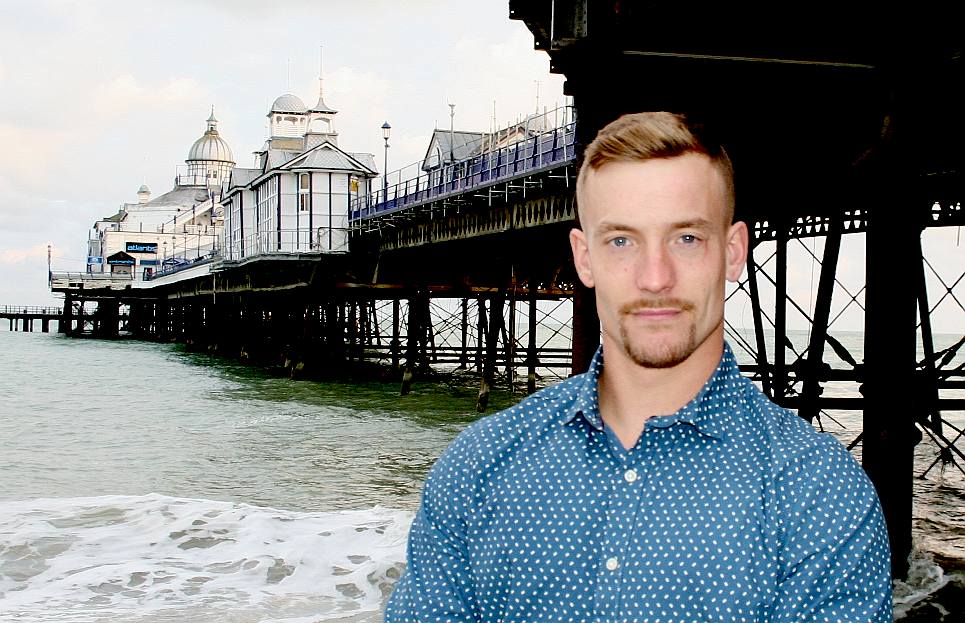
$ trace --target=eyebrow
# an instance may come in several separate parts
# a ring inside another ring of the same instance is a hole
[[[670,229],[676,230],[683,229],[695,229],[703,231],[712,229],[714,225],[709,220],[702,218],[696,218],[675,222],[670,224]],[[617,222],[603,221],[597,229],[598,234],[604,234],[616,231],[621,231],[636,232],[638,228]]]
[[[709,220],[701,218],[700,218],[677,222],[672,224],[672,229],[692,229],[707,230],[713,228],[713,224]]]

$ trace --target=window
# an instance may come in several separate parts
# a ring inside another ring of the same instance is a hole
[[[299,174],[298,183],[299,207],[300,211],[306,212],[310,210],[311,197],[310,194],[310,174],[306,173]]]

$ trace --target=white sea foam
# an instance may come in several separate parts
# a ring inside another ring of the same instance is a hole
[[[934,561],[930,553],[915,546],[909,559],[909,571],[905,581],[894,580],[893,593],[894,614],[896,620],[903,618],[915,606],[929,598],[952,580],[958,578],[960,574],[948,574],[938,565]],[[943,605],[935,603],[938,608],[944,610]]]
[[[0,620],[73,622],[216,621],[308,623],[378,610],[401,571],[405,553],[405,539],[413,513],[386,509],[317,513],[287,511],[219,501],[174,498],[153,494],[144,496],[116,496],[0,502]]]

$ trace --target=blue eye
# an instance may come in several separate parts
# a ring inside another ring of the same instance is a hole
[[[622,247],[626,246],[629,242],[627,238],[622,236],[614,238],[610,241],[610,244],[616,247]]]
[[[689,245],[698,242],[698,238],[692,234],[683,234],[680,239],[682,243]]]

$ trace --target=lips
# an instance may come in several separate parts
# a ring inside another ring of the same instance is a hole
[[[683,311],[679,309],[668,309],[664,308],[662,309],[650,309],[638,310],[631,312],[634,316],[646,319],[658,320],[663,319],[668,319],[674,317]]]
[[[631,315],[646,319],[656,320],[673,318],[682,312],[693,310],[693,305],[689,302],[678,299],[666,299],[644,300],[646,299],[632,302],[621,307],[620,312],[623,315]]]

